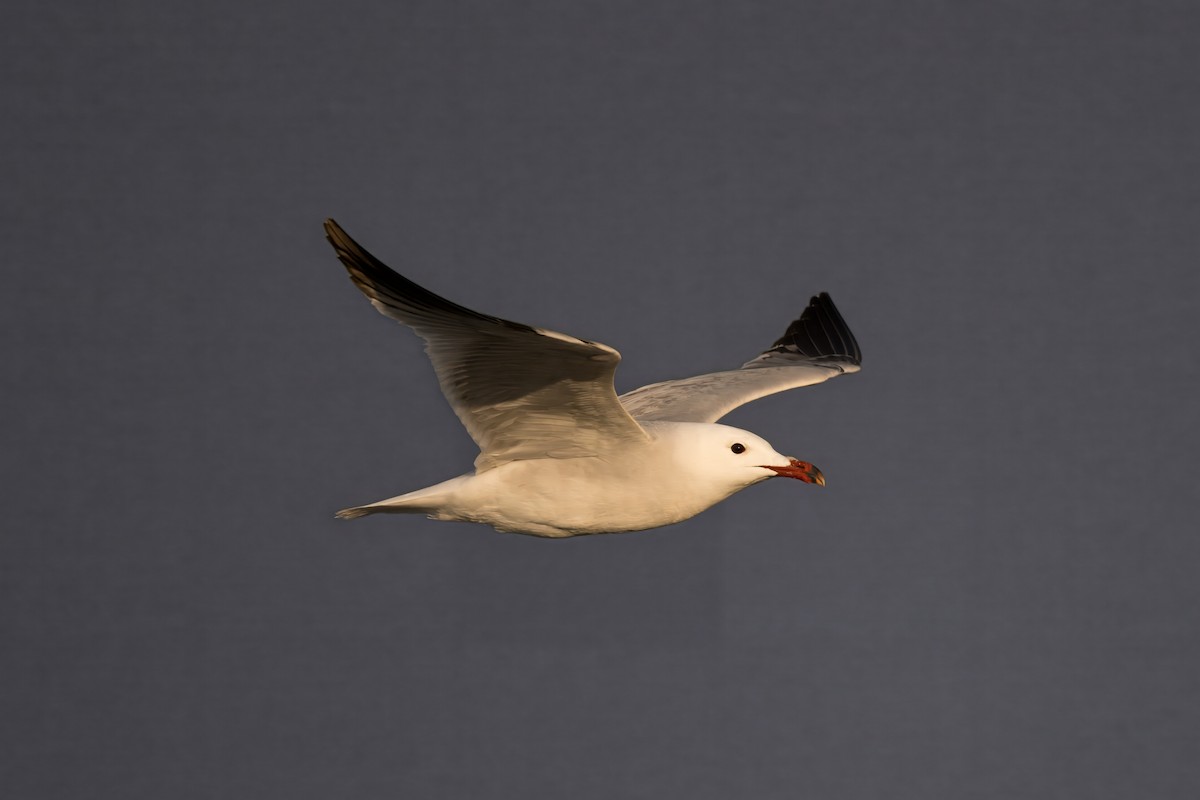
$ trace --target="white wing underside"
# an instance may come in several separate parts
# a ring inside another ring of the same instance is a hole
[[[515,459],[568,458],[602,455],[616,448],[649,442],[649,436],[622,407],[613,388],[613,376],[621,355],[612,347],[478,313],[449,302],[397,274],[358,245],[331,220],[326,223],[327,235],[355,283],[381,313],[410,327],[423,338],[444,395],[481,451],[475,463],[478,473]]]

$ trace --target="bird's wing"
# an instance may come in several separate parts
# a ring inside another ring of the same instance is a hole
[[[665,420],[685,422],[715,422],[737,407],[764,396],[794,388],[819,383],[841,374],[859,371],[862,354],[855,339],[827,292],[812,298],[800,318],[791,323],[784,335],[767,350],[738,369],[651,384],[622,395],[619,400],[636,420]]]
[[[613,376],[621,355],[605,345],[475,312],[446,300],[399,275],[362,248],[331,219],[324,223],[327,236],[355,284],[381,313],[412,328],[424,341],[444,395],[482,452],[476,460],[477,472],[517,459],[562,458],[601,455],[613,449],[650,440],[646,432],[624,409],[614,391]]]

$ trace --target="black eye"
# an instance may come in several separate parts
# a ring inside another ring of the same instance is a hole
[[[731,451],[735,454],[740,454],[746,451],[746,447],[741,443],[735,443],[731,445]]]

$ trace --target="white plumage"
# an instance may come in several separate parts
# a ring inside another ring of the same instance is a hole
[[[326,234],[354,282],[381,313],[412,328],[424,341],[444,395],[481,450],[472,472],[415,492],[337,512],[342,519],[374,513],[423,513],[434,519],[487,523],[498,530],[553,537],[647,529],[686,520],[746,487],[778,475],[824,485],[823,475],[813,465],[778,454],[762,437],[715,422],[734,408],[760,397],[858,370],[862,357],[856,341],[827,294],[818,295],[772,347],[739,369],[652,384],[617,397],[612,381],[620,354],[608,346],[478,313],[443,299],[394,272],[351,239],[333,220],[325,221]]]

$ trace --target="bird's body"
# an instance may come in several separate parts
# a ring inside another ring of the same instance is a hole
[[[760,436],[715,422],[731,409],[758,397],[857,370],[861,356],[856,342],[827,295],[818,296],[775,345],[740,369],[655,384],[617,398],[611,382],[620,354],[605,345],[480,314],[444,300],[389,270],[329,220],[326,232],[355,283],[382,313],[411,327],[424,338],[445,395],[481,449],[475,471],[414,492],[338,512],[338,517],[353,518],[373,513],[422,513],[434,519],[485,523],[501,531],[556,538],[588,534],[641,530],[684,521],[748,486],[779,475],[825,485],[822,474],[810,464],[780,455]]]
[[[343,512],[343,518],[375,512],[424,513],[435,519],[485,523],[499,530],[557,538],[575,535],[649,529],[686,520],[751,484],[773,477],[777,473],[735,456],[728,448],[738,441],[748,448],[746,454],[769,463],[789,463],[755,435],[722,424],[660,422],[646,423],[650,437],[645,443],[629,446],[606,456],[514,460],[479,473],[465,474],[425,489]],[[709,468],[696,444],[719,438],[712,450],[729,454],[729,461],[740,460],[739,470],[726,475]]]

